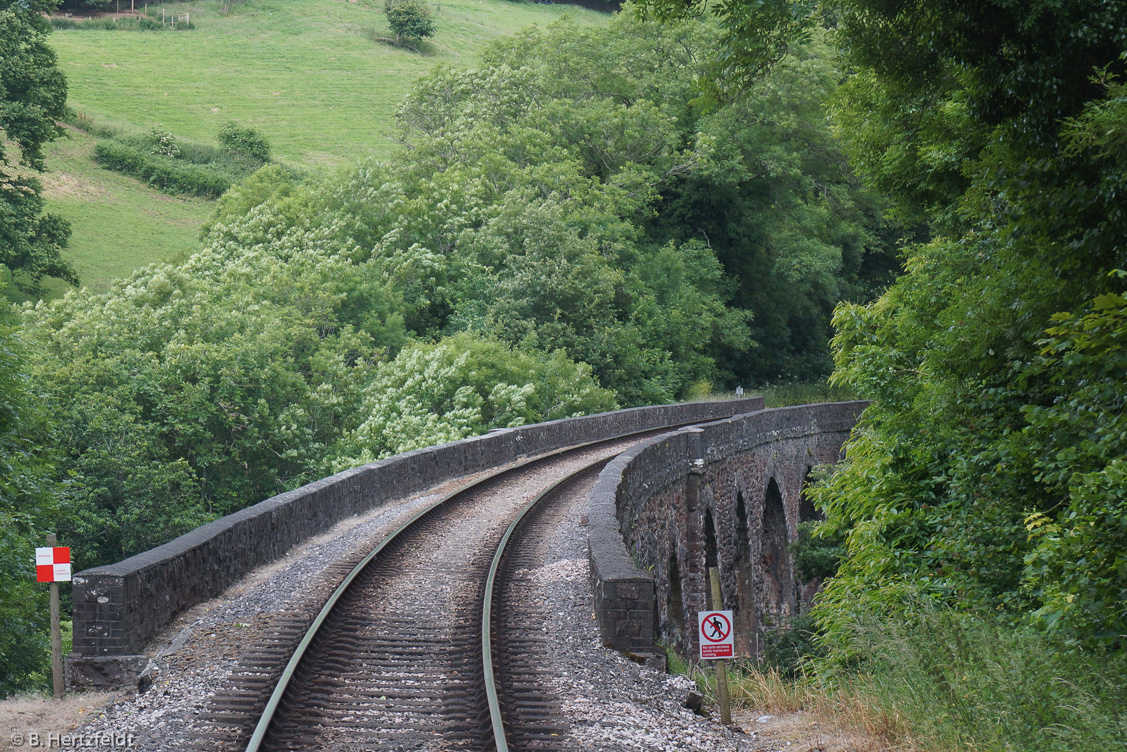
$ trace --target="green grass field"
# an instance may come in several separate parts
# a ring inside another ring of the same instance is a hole
[[[148,131],[158,124],[182,138],[215,144],[218,127],[230,120],[259,130],[271,142],[277,160],[308,169],[328,168],[368,156],[387,157],[394,148],[394,112],[416,79],[438,65],[471,66],[486,43],[534,24],[543,27],[567,14],[583,22],[600,23],[607,16],[577,7],[496,0],[442,0],[432,5],[438,29],[421,54],[370,40],[372,36],[390,36],[381,2],[342,0],[246,0],[222,14],[218,0],[197,3],[166,3],[167,15],[190,13],[193,31],[161,32],[55,30],[50,39],[69,82],[69,105],[97,122],[131,131]],[[212,210],[209,201],[168,197],[133,179],[100,169],[91,159],[95,138],[68,128],[69,138],[59,140],[48,149],[48,174],[43,177],[50,211],[69,219],[74,230],[69,255],[85,285],[104,290],[112,280],[146,264],[169,259],[197,248],[197,230]],[[45,298],[58,297],[67,286],[49,279],[44,284]],[[18,303],[28,298],[9,287],[4,294]]]
[[[68,218],[72,225],[73,234],[70,245],[71,259],[77,266],[84,285],[104,290],[111,280],[123,276],[139,266],[189,252],[198,247],[198,229],[211,213],[214,203],[202,199],[167,196],[125,175],[100,169],[93,163],[92,152],[96,139],[79,131],[67,128],[67,137],[56,142],[51,151],[51,172],[43,178],[51,210]]]
[[[545,26],[565,14],[595,22],[605,16],[581,8],[499,0],[441,0],[433,5],[438,30],[423,54],[369,40],[370,32],[389,37],[382,2],[327,0],[249,0],[223,15],[216,0],[201,3],[165,4],[168,13],[189,13],[195,30],[182,32],[56,31],[50,38],[70,83],[70,106],[108,124],[146,131],[159,123],[178,136],[213,143],[219,126],[230,119],[263,132],[280,160],[305,167],[337,164],[366,156],[386,157],[393,148],[394,112],[416,79],[438,64],[472,65],[484,43],[534,24]]]
[[[98,290],[105,290],[111,281],[147,264],[172,258],[196,249],[199,228],[212,211],[213,203],[202,199],[166,196],[129,177],[101,169],[93,162],[92,153],[96,138],[68,127],[67,135],[51,145],[48,153],[49,173],[38,176],[44,185],[49,211],[63,216],[71,223],[73,231],[68,256],[78,271],[83,285]],[[69,286],[56,280],[46,280],[44,286],[48,298],[61,294]],[[26,300],[19,293],[9,290],[9,299]]]
[[[83,285],[99,291],[107,289],[111,281],[147,264],[172,258],[198,248],[198,229],[211,213],[214,203],[202,199],[167,196],[127,176],[100,169],[91,157],[96,138],[68,127],[65,136],[50,144],[47,154],[49,172],[37,176],[43,184],[49,212],[65,217],[71,224],[73,232],[67,257],[77,269]],[[70,286],[57,280],[45,279],[43,285],[45,299],[59,297]],[[32,299],[9,286],[3,290],[5,297],[15,303]]]

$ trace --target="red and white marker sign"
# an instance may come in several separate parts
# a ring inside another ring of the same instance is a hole
[[[718,659],[734,657],[734,639],[732,627],[733,612],[729,610],[723,611],[698,611],[699,627],[700,659]]]
[[[56,582],[71,581],[70,547],[43,547],[36,549],[37,582]]]

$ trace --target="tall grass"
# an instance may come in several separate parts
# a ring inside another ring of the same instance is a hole
[[[748,391],[764,396],[767,407],[782,407],[794,405],[853,400],[862,398],[848,388],[832,385],[824,380],[811,382],[775,385],[764,385]]]
[[[100,138],[111,139],[126,135],[126,131],[122,128],[105,124],[100,122],[85,112],[68,107],[66,115],[66,122],[78,129]]]
[[[182,22],[175,25],[157,20],[150,15],[146,16],[125,17],[117,18],[106,16],[79,20],[65,17],[52,16],[50,20],[54,29],[65,31],[164,31],[168,30],[183,31],[194,29],[194,25],[189,22]]]
[[[1091,654],[1024,627],[992,623],[953,612],[934,611],[907,624],[890,624],[873,620],[855,627],[861,659],[857,666],[830,672],[809,662],[794,680],[774,667],[738,661],[731,671],[731,695],[735,704],[775,713],[805,712],[866,737],[870,749],[919,750],[929,752],[1124,752],[1127,748],[1127,657],[1121,654]],[[698,683],[711,692],[713,682],[708,672],[697,671]]]
[[[1120,653],[1093,654],[1055,640],[1028,628],[994,624],[972,617],[943,611],[930,613],[911,624],[893,625],[874,622],[857,626],[857,639],[865,657],[865,672],[850,680],[856,693],[876,706],[902,715],[921,736],[947,748],[1015,752],[1111,752],[1127,750],[1127,658]]]

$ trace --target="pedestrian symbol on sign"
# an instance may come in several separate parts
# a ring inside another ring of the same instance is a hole
[[[723,640],[727,636],[730,631],[730,625],[717,614],[711,614],[706,621],[708,628],[711,632],[709,636],[709,640],[719,641]]]

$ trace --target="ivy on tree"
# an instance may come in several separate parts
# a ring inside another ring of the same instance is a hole
[[[62,218],[44,213],[41,182],[17,169],[19,165],[41,172],[45,169],[43,146],[58,134],[57,120],[63,117],[66,98],[66,80],[56,65],[56,56],[44,41],[51,28],[45,15],[56,6],[55,0],[0,0],[0,131],[4,132],[0,145],[0,262],[6,266],[22,290],[35,291],[43,277],[53,277],[77,284],[77,274],[61,255],[69,240],[70,228]],[[16,161],[9,145],[14,145],[20,154]]]

